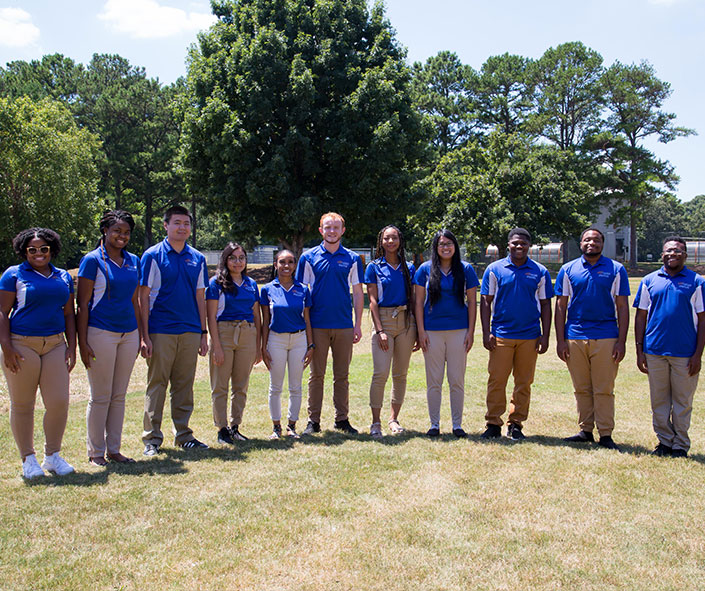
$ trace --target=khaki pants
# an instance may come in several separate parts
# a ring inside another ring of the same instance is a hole
[[[294,333],[278,333],[270,331],[268,336],[267,349],[271,357],[270,379],[268,399],[271,419],[275,421],[281,421],[281,396],[285,374],[288,370],[289,403],[288,410],[288,421],[294,424],[298,421],[302,398],[302,378],[304,370],[304,360],[308,346],[306,332],[302,331]]]
[[[416,327],[414,319],[410,318],[408,328],[406,325],[407,311],[400,310],[395,318],[393,315],[395,308],[379,307],[379,313],[382,326],[388,337],[388,351],[383,351],[379,345],[379,337],[375,332],[372,336],[373,375],[370,387],[370,408],[382,408],[385,387],[391,368],[392,372],[392,381],[391,402],[395,405],[402,405],[405,396],[408,370],[411,356],[416,339]]]
[[[143,421],[144,430],[142,439],[145,444],[161,445],[163,438],[161,428],[167,385],[170,384],[171,415],[174,427],[175,443],[180,446],[194,438],[188,423],[194,407],[193,385],[201,337],[199,333],[188,332],[180,334],[166,334],[154,333],[149,335],[153,345],[153,355],[147,360],[148,370],[148,380]]]
[[[308,386],[308,408],[309,420],[320,424],[321,411],[324,393],[324,383],[329,347],[332,351],[333,363],[333,399],[335,410],[335,421],[348,420],[349,390],[349,383],[348,378],[353,346],[353,328],[345,329],[331,329],[313,328],[313,341],[316,346],[311,362]]]
[[[213,362],[211,347],[210,366],[210,381],[212,392],[212,403],[214,424],[219,430],[227,426],[236,427],[241,424],[246,403],[250,375],[257,356],[257,332],[254,323],[244,321],[222,321],[217,323],[219,336],[224,355],[224,363],[220,366],[216,366]],[[227,405],[229,381],[232,389],[230,411],[231,419],[228,423],[228,412]]]
[[[43,423],[45,438],[45,454],[50,455],[60,450],[67,420],[69,401],[69,374],[65,359],[66,345],[63,333],[44,337],[11,334],[12,347],[25,359],[20,364],[20,370],[15,374],[11,373],[4,364],[4,357],[0,352],[0,359],[7,383],[10,396],[10,423],[14,438],[23,461],[29,455],[34,454],[34,411],[37,388],[39,387],[45,408]]]
[[[699,375],[688,376],[688,364],[689,358],[646,354],[652,413],[653,427],[660,443],[673,448],[688,451],[690,447],[690,440],[688,434],[690,424],[694,394],[697,387]]]
[[[87,428],[87,451],[89,457],[105,456],[106,448],[109,454],[118,454],[120,451],[125,409],[125,398],[132,371],[139,349],[139,336],[137,330],[125,333],[113,332],[89,326],[87,333],[87,341],[96,356],[87,372],[90,388],[90,398],[88,403],[86,416]]]
[[[612,357],[616,338],[580,340],[568,340],[569,356],[567,363],[573,384],[578,413],[579,426],[582,431],[591,432],[596,424],[600,436],[611,436],[615,422],[615,406],[614,385],[618,370],[618,365]]]
[[[538,354],[536,350],[537,339],[509,339],[497,337],[495,350],[489,352],[487,396],[487,411],[485,417],[487,423],[500,426],[504,423],[501,418],[506,409],[506,387],[509,375],[513,373],[514,385],[507,422],[521,425],[528,417],[531,389],[531,385],[534,379],[535,366]]]
[[[447,374],[453,429],[462,428],[462,421],[464,405],[464,385],[467,357],[464,346],[464,340],[467,333],[467,329],[440,331],[427,331],[429,342],[428,350],[424,353],[427,388],[427,400],[430,422],[432,426],[440,427],[440,414],[444,369]]]

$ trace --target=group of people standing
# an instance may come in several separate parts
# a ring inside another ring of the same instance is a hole
[[[197,357],[209,354],[213,417],[219,443],[232,445],[247,438],[241,431],[251,369],[262,360],[270,371],[269,402],[273,438],[298,437],[304,367],[310,366],[306,436],[320,432],[328,351],[332,351],[334,428],[349,434],[358,433],[349,420],[349,371],[354,344],[362,339],[363,283],[367,288],[372,325],[371,437],[383,438],[381,417],[386,383],[392,374],[391,407],[387,430],[394,435],[404,432],[400,419],[411,354],[421,348],[425,361],[430,438],[440,436],[443,374],[449,384],[452,434],[467,437],[462,425],[467,354],[473,346],[479,286],[483,345],[489,352],[485,440],[500,437],[507,405],[506,388],[511,373],[514,379],[505,434],[514,441],[523,440],[537,356],[548,351],[554,289],[548,269],[528,257],[532,236],[519,227],[508,234],[508,256],[489,264],[480,282],[471,264],[461,261],[459,244],[451,231],[441,230],[432,239],[430,260],[415,268],[406,258],[403,233],[392,224],[379,231],[375,257],[364,270],[361,257],[341,244],[345,229],[344,217],[330,211],[321,217],[319,229],[323,241],[298,259],[290,250],[279,250],[274,261],[275,278],[260,289],[247,272],[247,255],[241,244],[229,243],[221,254],[216,273],[209,281],[205,257],[187,244],[192,222],[189,210],[175,205],[164,213],[165,240],[145,251],[141,260],[126,250],[135,221],[125,211],[109,211],[100,219],[100,244],[82,259],[78,273],[76,315],[71,275],[51,265],[62,245],[56,232],[41,227],[24,230],[12,242],[22,264],[8,268],[0,279],[0,339],[2,363],[11,396],[10,422],[27,478],[75,471],[59,453],[68,413],[69,375],[76,362],[76,342],[91,385],[87,414],[87,454],[91,465],[134,462],[120,452],[126,393],[136,356],[141,352],[148,366],[142,437],[145,457],[159,454],[164,438],[161,426],[168,387],[176,445],[186,449],[207,449],[188,425],[194,407],[193,386]],[[591,227],[580,236],[581,257],[562,266],[555,283],[557,355],[567,364],[574,386],[580,431],[566,441],[582,443],[597,441],[603,448],[618,449],[612,437],[615,421],[614,384],[624,352],[629,322],[627,273],[621,264],[603,256],[604,235]],[[635,297],[637,366],[649,376],[657,455],[686,456],[689,448],[688,428],[705,340],[704,278],[686,268],[686,243],[672,236],[664,242],[662,268],[644,278]],[[44,401],[45,458],[40,466],[33,445],[34,406],[38,387]],[[289,396],[286,431],[282,429],[282,390],[287,373]]]

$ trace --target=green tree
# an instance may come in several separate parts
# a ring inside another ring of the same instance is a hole
[[[579,167],[576,156],[553,146],[535,144],[528,138],[516,134],[508,135],[496,132],[489,135],[486,147],[476,142],[447,154],[425,182],[431,196],[429,208],[422,211],[415,219],[417,229],[425,228],[428,237],[440,227],[452,228],[468,245],[504,244],[507,232],[514,226],[526,227],[532,234],[536,242],[573,236],[585,227],[590,213],[595,206],[592,187],[576,174],[575,169]]]
[[[646,138],[655,137],[659,142],[667,143],[679,137],[694,134],[693,130],[674,125],[676,114],[661,111],[662,104],[671,93],[670,85],[658,79],[651,65],[646,62],[636,65],[624,65],[617,61],[605,73],[602,79],[604,100],[609,112],[606,122],[607,131],[590,140],[591,147],[603,149],[604,162],[610,165],[612,173],[607,189],[612,203],[613,221],[627,221],[631,227],[629,267],[637,268],[637,240],[644,213],[655,198],[676,187],[678,178],[669,162],[660,160],[643,144]]]
[[[586,135],[599,127],[600,115],[602,108],[600,79],[604,71],[600,54],[588,48],[580,42],[563,43],[555,48],[550,48],[532,65],[531,74],[535,89],[536,112],[531,123],[531,129],[562,149],[575,149],[581,146]]]
[[[472,67],[462,64],[455,52],[442,51],[430,58],[424,64],[417,62],[413,64],[413,76],[411,89],[414,105],[428,119],[434,130],[432,143],[439,158],[454,149],[463,145],[472,137],[479,125],[472,96],[472,85],[474,78]]]
[[[61,256],[62,260],[75,262],[79,254],[84,251],[93,232],[99,203],[95,196],[98,178],[95,161],[99,148],[99,141],[95,135],[77,126],[70,112],[62,103],[45,98],[37,102],[25,97],[15,99],[0,98],[0,215],[4,221],[0,233],[0,262],[5,267],[15,260],[11,247],[11,240],[22,229],[35,226],[49,227],[60,233],[64,247]]]
[[[524,130],[528,119],[534,107],[532,81],[529,71],[532,61],[524,57],[507,53],[502,55],[489,57],[482,67],[474,82],[479,121],[487,129],[497,129],[503,133],[508,134]]]
[[[658,261],[661,255],[663,239],[670,235],[690,236],[690,222],[687,212],[687,205],[670,193],[657,197],[649,203],[643,214],[643,228],[639,235],[638,246],[640,258],[645,259],[648,254],[652,255],[653,260]]]
[[[691,200],[683,203],[684,214],[686,223],[684,232],[689,236],[694,237],[705,237],[705,195],[701,194],[696,196]]]
[[[387,220],[399,220],[407,209],[405,199],[413,179],[412,168],[423,153],[421,118],[410,101],[410,70],[405,64],[405,50],[398,44],[380,3],[368,10],[366,0],[219,0],[211,3],[219,21],[199,37],[199,46],[191,51],[188,72],[191,105],[184,128],[184,159],[192,192],[202,196],[210,211],[228,212],[233,233],[243,240],[260,234],[266,239],[277,239],[296,252],[315,234],[320,214],[332,209],[338,210],[346,217],[349,237],[368,238]]]
[[[19,60],[8,63],[5,69],[0,68],[0,96],[15,98],[26,95],[36,101],[46,97],[61,101],[72,106],[79,98],[85,70],[81,64],[76,64],[73,60],[58,53],[44,56],[39,60],[34,60],[27,62]]]

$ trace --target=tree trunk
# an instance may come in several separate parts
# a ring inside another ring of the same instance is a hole
[[[280,242],[284,248],[293,252],[297,260],[299,259],[303,251],[304,236],[303,233],[299,233],[287,238],[279,238]]]
[[[637,220],[636,207],[638,207],[638,203],[636,201],[632,201],[630,207],[630,236],[629,259],[629,270],[637,270]]]
[[[153,244],[152,227],[153,210],[152,207],[152,196],[145,196],[145,210],[144,217],[145,229],[144,246],[145,250]]]

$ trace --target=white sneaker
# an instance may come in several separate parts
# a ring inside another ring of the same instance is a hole
[[[26,479],[31,479],[39,477],[46,476],[39,464],[35,454],[32,454],[27,456],[23,462],[23,477]]]
[[[374,438],[378,439],[383,437],[382,431],[381,429],[381,425],[378,421],[377,423],[373,423],[370,428],[370,434],[372,438]]]
[[[74,467],[61,457],[57,451],[53,454],[46,456],[41,466],[45,470],[59,476],[67,475],[75,472]]]

